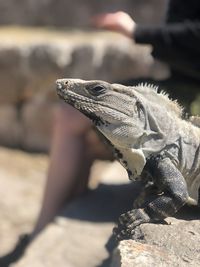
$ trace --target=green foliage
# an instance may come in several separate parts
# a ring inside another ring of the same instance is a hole
[[[198,94],[197,95],[194,101],[191,103],[190,108],[191,114],[196,115],[200,115],[200,93]]]

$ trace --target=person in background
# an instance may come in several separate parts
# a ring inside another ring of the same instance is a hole
[[[153,48],[152,54],[154,58],[168,64],[171,74],[168,79],[161,81],[156,81],[148,78],[144,79],[132,80],[123,83],[133,85],[144,81],[157,84],[168,91],[173,98],[177,98],[185,104],[185,97],[187,94],[187,104],[191,103],[199,90],[200,80],[200,10],[200,2],[195,0],[188,1],[186,0],[169,0],[166,18],[166,23],[162,25],[138,25],[127,13],[120,11],[121,12],[102,14],[94,17],[93,22],[98,28],[115,31],[120,33],[132,39],[137,43],[142,44],[150,44]]]
[[[111,158],[110,154],[105,152],[106,151],[103,146],[93,132],[90,121],[77,111],[68,105],[60,105],[56,111],[54,121],[54,130],[52,140],[50,158],[50,163],[47,178],[46,186],[40,212],[34,228],[31,234],[20,239],[16,247],[11,253],[0,259],[0,266],[9,266],[10,263],[18,259],[23,253],[26,247],[62,209],[66,203],[76,196],[84,192],[87,188],[88,177],[91,165],[96,157],[105,158]],[[157,81],[156,84],[161,84],[161,86],[170,90],[171,94],[175,97],[180,94],[179,89],[184,97],[190,88],[190,92],[187,96],[190,102],[192,101],[200,85],[200,2],[196,0],[171,0],[168,5],[168,9],[166,19],[166,24],[157,26],[139,25],[126,13],[121,11],[120,12],[97,15],[93,19],[93,25],[99,28],[118,32],[132,39],[137,43],[144,44],[151,44],[153,47],[153,56],[158,59],[168,64],[171,70],[171,75],[169,79],[164,81]],[[134,84],[142,81],[142,79],[129,81],[129,84]],[[149,82],[149,79],[144,80]]]

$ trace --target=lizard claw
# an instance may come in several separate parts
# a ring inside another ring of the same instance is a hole
[[[116,237],[117,240],[129,239],[133,238],[135,232],[135,228],[140,225],[140,224],[149,222],[150,220],[149,216],[145,213],[143,209],[133,209],[135,210],[127,211],[129,212],[123,214],[119,217],[119,221],[118,226],[113,229],[113,232]]]

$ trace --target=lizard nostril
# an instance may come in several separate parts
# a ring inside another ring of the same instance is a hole
[[[65,85],[69,84],[68,83],[68,81],[65,81]]]

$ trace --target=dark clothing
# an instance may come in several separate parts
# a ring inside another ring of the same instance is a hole
[[[173,72],[177,73],[184,76],[200,81],[200,0],[170,0],[169,3],[167,15],[166,20],[166,24],[163,25],[150,27],[151,26],[142,26],[138,25],[135,32],[134,37],[135,41],[139,43],[151,44],[153,47],[153,56],[158,59],[168,64]]]

